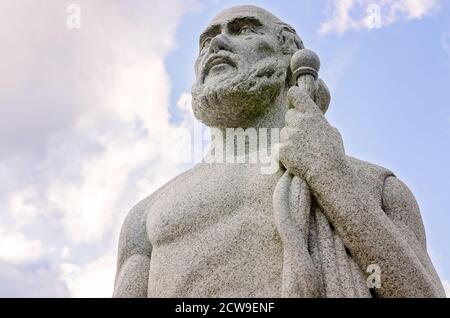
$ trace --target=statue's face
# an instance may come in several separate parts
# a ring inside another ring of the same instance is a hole
[[[200,52],[195,64],[196,80],[192,90],[193,100],[193,110],[197,118],[209,126],[220,127],[243,127],[254,118],[264,112],[271,104],[285,84],[286,74],[289,61],[283,53],[275,16],[267,16],[268,12],[252,9],[244,9],[237,7],[225,11],[217,16],[208,26],[200,36]]]

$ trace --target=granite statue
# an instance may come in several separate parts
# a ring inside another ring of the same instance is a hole
[[[192,108],[197,119],[211,128],[224,131],[228,128],[257,128],[280,129],[279,143],[269,143],[270,151],[278,156],[279,168],[274,174],[261,174],[258,164],[202,161],[138,203],[127,215],[122,228],[119,245],[114,297],[445,297],[444,290],[427,252],[424,227],[417,202],[408,187],[389,170],[346,155],[341,135],[327,120],[324,115],[330,103],[330,93],[323,80],[318,77],[320,62],[317,55],[307,49],[294,29],[264,9],[253,6],[238,6],[226,10],[217,15],[200,35],[198,57],[195,64],[196,80],[192,88]]]

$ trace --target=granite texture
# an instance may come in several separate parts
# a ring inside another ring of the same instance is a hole
[[[445,297],[443,288],[427,253],[424,228],[417,203],[406,185],[387,169],[346,156],[339,130],[330,125],[324,115],[330,103],[330,92],[318,75],[320,62],[315,54],[306,49],[294,29],[265,10],[252,6],[239,6],[223,11],[212,20],[200,37],[199,55],[195,64],[196,80],[192,88],[193,110],[197,119],[209,126],[224,130],[231,127],[281,128],[280,145],[270,144],[272,151],[279,149],[280,168],[275,174],[262,174],[258,163],[200,163],[172,180],[136,205],[129,213],[123,225],[120,239],[114,297]],[[375,264],[381,271],[379,288],[369,288],[367,268]]]

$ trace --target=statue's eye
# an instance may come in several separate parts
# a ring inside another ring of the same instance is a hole
[[[242,26],[240,29],[238,34],[240,35],[243,34],[243,35],[253,33],[253,30],[248,26]]]

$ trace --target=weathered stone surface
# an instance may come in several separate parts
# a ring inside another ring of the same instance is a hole
[[[282,128],[279,147],[271,143],[272,151],[279,149],[280,168],[273,174],[261,174],[260,163],[200,163],[171,181],[135,206],[126,218],[121,233],[114,296],[119,297],[436,297],[444,296],[443,288],[426,251],[425,233],[416,201],[408,188],[387,169],[346,156],[340,133],[330,125],[323,115],[330,103],[330,94],[323,81],[303,72],[293,79],[290,67],[292,55],[305,47],[293,28],[263,9],[251,6],[240,6],[226,10],[215,17],[201,36],[200,52],[195,67],[197,79],[192,88],[194,113],[199,120],[222,131],[229,127],[256,128]],[[302,51],[304,58],[293,61],[293,68],[304,66],[318,69],[319,65],[307,51]],[[368,285],[372,281],[367,269],[381,269],[380,286]]]

